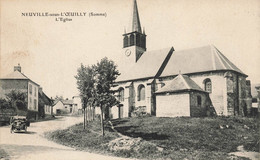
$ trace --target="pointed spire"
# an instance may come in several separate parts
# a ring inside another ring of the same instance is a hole
[[[138,12],[137,4],[136,0],[134,0],[133,9],[132,25],[132,32],[136,31],[140,33],[142,33],[141,29],[141,25]]]
[[[145,27],[143,27],[143,33],[145,36]]]

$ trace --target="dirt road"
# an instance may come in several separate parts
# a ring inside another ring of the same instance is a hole
[[[74,124],[82,122],[83,118],[79,117],[61,117],[55,120],[33,123],[28,128],[28,133],[17,133],[11,134],[9,126],[4,127],[0,127],[0,148],[4,149],[10,156],[8,159],[31,160],[39,160],[37,159],[44,160],[79,160],[83,159],[86,160],[91,159],[98,160],[110,159],[117,160],[124,159],[126,158],[121,158],[105,156],[86,152],[78,151],[72,148],[57,144],[44,138],[42,133],[49,131],[66,128]]]

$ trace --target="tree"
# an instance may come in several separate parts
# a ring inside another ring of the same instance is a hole
[[[0,98],[0,109],[6,109],[10,108],[10,105],[6,99]]]
[[[14,90],[13,89],[10,93],[6,94],[6,98],[11,107],[12,109],[13,107],[16,111],[18,110],[27,111],[27,106],[26,97],[27,97],[26,93]]]
[[[94,78],[93,80],[94,73],[93,66],[87,66],[87,67],[82,64],[81,65],[79,69],[78,67],[77,74],[75,77],[77,80],[77,87],[80,93],[81,99],[83,105],[84,115],[84,122],[83,127],[85,130],[86,118],[86,108],[88,104],[92,103],[94,99],[93,100],[93,96]]]
[[[102,135],[104,135],[104,130],[103,115],[105,110],[109,107],[111,107],[119,103],[116,99],[113,93],[110,89],[112,84],[115,80],[119,74],[117,67],[113,61],[109,60],[105,57],[99,62],[95,65],[89,66],[84,66],[82,63],[79,69],[78,67],[77,74],[75,77],[77,80],[77,87],[80,92],[80,95],[82,100],[84,112],[84,129],[85,127],[85,109],[87,105],[100,107],[101,111],[101,125]],[[94,113],[94,108],[93,111]]]
[[[118,102],[113,94],[114,93],[110,90],[113,83],[116,79],[118,75],[120,75],[116,65],[115,64],[112,60],[108,60],[106,56],[105,58],[101,59],[101,61],[97,63],[98,64],[93,66],[93,67],[95,71],[94,81],[95,79],[94,88],[94,94],[96,102],[96,104],[100,107],[101,111],[101,126],[102,134],[104,137],[104,124],[103,119],[104,121],[103,115],[107,108],[118,104],[120,102]]]

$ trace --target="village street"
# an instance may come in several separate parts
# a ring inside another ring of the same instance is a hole
[[[79,123],[83,121],[83,117],[60,117],[55,120],[32,123],[30,127],[28,127],[28,133],[15,133],[11,134],[9,126],[0,127],[0,148],[4,149],[7,152],[11,159],[15,159],[24,160],[24,159],[31,160],[42,159],[42,160],[46,159],[51,160],[76,160],[85,159],[83,160],[90,159],[100,160],[107,159],[121,159],[123,158],[111,157],[105,156],[86,152],[78,151],[72,148],[57,144],[44,138],[43,135],[44,132],[50,131],[58,129],[64,129],[69,126]]]

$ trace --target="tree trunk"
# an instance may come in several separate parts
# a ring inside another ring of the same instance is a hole
[[[93,108],[93,117],[92,117],[94,122],[95,118],[95,107],[93,106],[92,110]]]
[[[103,115],[103,110],[101,105],[100,109],[101,107],[101,126],[102,136],[106,135],[104,133],[104,128]]]
[[[85,105],[84,107],[84,111],[83,115],[84,117],[83,128],[85,130],[86,117],[85,116],[86,115],[85,110]]]

